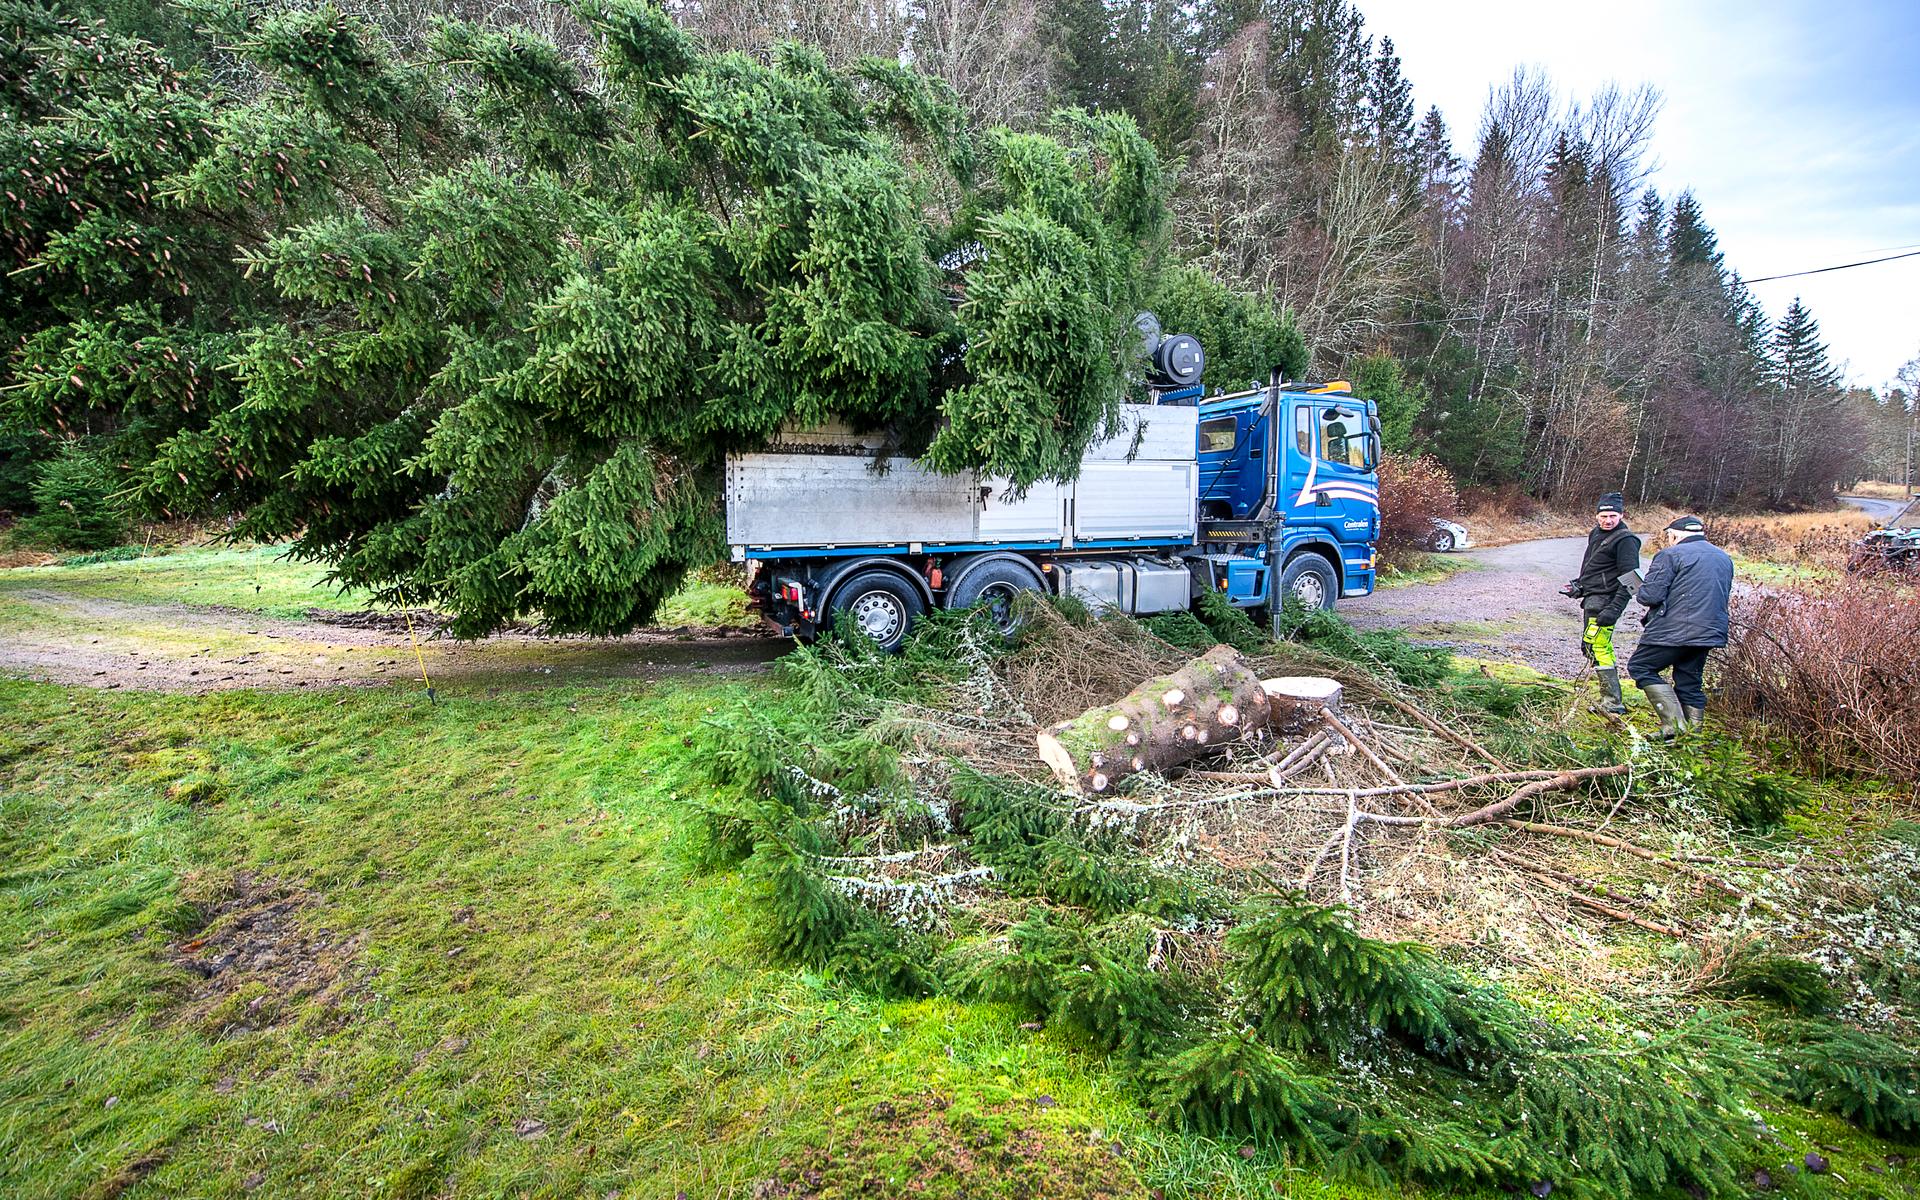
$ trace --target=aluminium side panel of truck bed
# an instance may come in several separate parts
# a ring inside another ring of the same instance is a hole
[[[1084,464],[1131,461],[1192,461],[1197,454],[1198,408],[1190,405],[1129,405],[1121,406],[1117,431],[1113,436],[1090,445],[1082,460]]]
[[[871,455],[827,453],[759,453],[730,457],[726,470],[727,537],[730,544],[756,546],[849,547],[972,540],[975,534],[975,493],[971,476],[932,474],[904,457],[876,461]]]
[[[1078,541],[1151,540],[1161,544],[1192,539],[1196,526],[1196,408],[1171,406],[1125,406],[1120,434],[1091,448],[1074,484],[1038,483],[1016,496],[1003,480],[935,474],[907,458],[883,455],[876,442],[855,440],[834,430],[794,434],[768,452],[729,456],[726,466],[727,537],[739,557],[777,552],[869,547],[1014,545],[1066,546]]]
[[[1074,486],[1072,513],[1075,541],[1086,541],[1132,538],[1192,538],[1196,531],[1198,499],[1198,465],[1190,459],[1185,461],[1086,462]]]

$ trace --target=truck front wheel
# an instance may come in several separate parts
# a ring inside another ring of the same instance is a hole
[[[866,634],[884,651],[891,652],[899,649],[916,623],[926,612],[925,604],[915,588],[905,580],[886,570],[870,570],[857,573],[834,589],[831,605],[833,614],[847,613],[854,626]]]
[[[1310,612],[1334,608],[1339,588],[1334,570],[1324,557],[1308,551],[1298,555],[1286,564],[1280,579],[1279,594],[1283,603],[1290,598],[1298,602],[1302,609]]]

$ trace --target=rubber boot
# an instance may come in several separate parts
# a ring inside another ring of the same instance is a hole
[[[1704,707],[1684,706],[1683,711],[1687,732],[1697,731],[1702,725],[1704,718]]]
[[[1650,704],[1660,718],[1659,736],[1663,739],[1670,740],[1686,729],[1685,713],[1672,686],[1665,683],[1647,683],[1640,688]]]
[[[1598,680],[1605,702],[1599,710],[1605,713],[1619,715],[1627,711],[1623,701],[1618,667],[1614,667],[1596,668]]]

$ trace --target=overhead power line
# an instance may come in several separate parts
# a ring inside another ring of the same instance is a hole
[[[1920,256],[1920,250],[1913,250],[1904,253],[1820,268],[1746,280],[1744,282],[1750,285],[1777,280],[1813,275]]]

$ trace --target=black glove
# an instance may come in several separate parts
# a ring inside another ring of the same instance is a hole
[[[1559,593],[1571,599],[1580,599],[1582,594],[1579,589],[1577,581],[1569,581],[1563,588],[1559,589]]]

